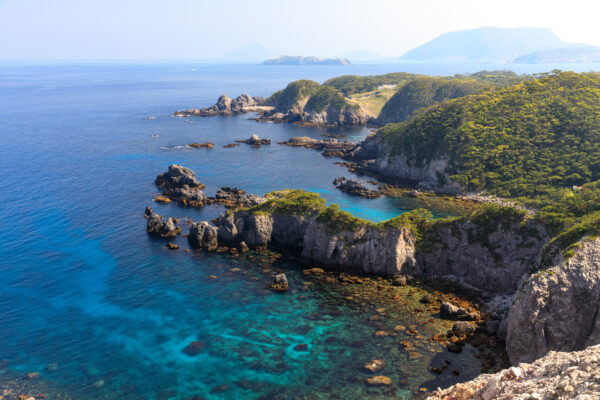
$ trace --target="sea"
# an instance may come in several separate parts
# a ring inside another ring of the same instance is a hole
[[[49,399],[347,399],[420,398],[436,388],[475,377],[481,367],[474,348],[467,346],[461,354],[453,354],[425,342],[418,345],[419,357],[408,355],[399,343],[409,337],[404,333],[383,340],[372,335],[376,329],[413,324],[425,335],[432,333],[409,301],[388,301],[367,285],[358,289],[307,281],[301,270],[307,267],[292,257],[275,253],[252,253],[242,256],[189,252],[185,237],[178,237],[179,251],[166,250],[164,240],[147,236],[143,212],[148,204],[160,215],[208,221],[226,210],[221,205],[190,209],[174,204],[157,204],[151,200],[159,193],[153,180],[173,163],[192,168],[210,196],[223,186],[236,187],[258,195],[291,187],[311,190],[356,216],[375,221],[390,219],[412,208],[406,201],[391,198],[361,199],[337,191],[332,182],[336,177],[357,177],[314,150],[277,145],[295,135],[321,138],[327,134],[343,134],[355,142],[370,134],[369,128],[347,129],[321,128],[254,122],[251,115],[205,118],[175,118],[173,111],[212,105],[220,94],[267,96],[295,79],[323,80],[345,74],[369,75],[401,71],[437,75],[448,75],[489,69],[511,69],[523,74],[573,68],[573,66],[408,63],[349,67],[234,65],[183,62],[145,64],[104,63],[0,64],[0,359],[0,386],[0,396],[20,382],[27,373],[39,372]],[[375,358],[385,359],[387,367],[380,373],[392,378],[392,386],[370,387],[363,364]],[[272,274],[285,271],[292,290],[280,295],[267,289]],[[272,140],[272,145],[253,148],[244,144],[231,149],[222,146],[255,135]],[[444,360],[461,374],[433,374],[428,367]],[[202,351],[193,356],[182,350],[193,341],[202,342]],[[208,141],[215,143],[214,149],[189,149],[185,144]],[[575,65],[580,72],[600,68],[596,65]],[[419,288],[410,293],[400,293],[406,297],[417,297]]]

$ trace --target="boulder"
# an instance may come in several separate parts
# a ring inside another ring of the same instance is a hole
[[[452,331],[456,336],[461,337],[472,335],[474,332],[475,334],[476,327],[472,324],[466,321],[458,321],[453,325],[452,330]]]
[[[181,188],[187,185],[189,187],[202,188],[205,186],[196,179],[193,171],[180,165],[173,164],[168,167],[168,171],[157,176],[155,183],[158,187],[165,188]]]
[[[284,292],[288,290],[288,282],[285,274],[284,273],[280,273],[275,276],[271,285],[271,289],[278,292]]]
[[[477,320],[477,314],[470,312],[463,308],[455,305],[448,302],[442,302],[440,309],[440,315],[445,318],[451,319],[470,320]]]
[[[378,189],[371,189],[368,187],[366,182],[357,180],[349,179],[341,179],[339,178],[334,181],[337,189],[349,194],[366,198],[377,198],[382,196],[384,194]]]
[[[190,230],[188,236],[188,241],[190,245],[196,248],[201,248],[205,249],[209,251],[215,251],[218,247],[218,235],[217,228],[211,225],[207,222],[198,222],[200,223],[195,223],[190,226]]]
[[[176,220],[170,217],[168,218],[164,218],[159,215],[153,212],[147,219],[147,232],[153,235],[165,238],[171,238],[175,237],[182,232],[182,228],[177,225]]]
[[[254,134],[249,139],[243,140],[236,140],[236,142],[240,143],[244,143],[252,145],[254,147],[259,147],[263,145],[270,145],[272,140],[268,139],[260,139],[258,135]]]

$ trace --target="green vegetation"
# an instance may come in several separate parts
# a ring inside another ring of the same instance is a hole
[[[556,72],[521,80],[512,86],[487,90],[477,95],[459,98],[431,108],[410,120],[402,123],[387,125],[378,133],[390,147],[390,155],[402,154],[408,156],[411,165],[422,166],[434,159],[447,158],[449,163],[446,173],[468,191],[481,191],[512,199],[537,210],[533,218],[544,225],[554,238],[547,247],[543,262],[547,264],[557,252],[568,248],[584,236],[597,234],[600,229],[600,75],[593,73]],[[505,216],[489,211],[471,218],[478,225],[490,224],[497,227]],[[490,220],[481,220],[484,215]]]
[[[321,86],[310,98],[305,106],[305,110],[308,111],[321,112],[329,107],[330,105],[339,110],[343,110],[349,107],[358,109],[359,105],[349,104],[341,94],[337,90],[332,87],[326,86]]]
[[[314,213],[319,213],[326,208],[326,201],[319,194],[302,190],[282,190],[266,194],[267,201],[256,206],[241,210],[253,213],[261,212],[280,213],[290,215],[306,215]]]
[[[320,86],[317,82],[309,80],[299,80],[289,83],[286,88],[276,92],[269,97],[265,102],[265,105],[272,106],[280,110],[288,110],[297,105],[299,101],[317,92]]]
[[[384,75],[368,76],[346,75],[330,79],[323,83],[323,85],[333,87],[342,93],[346,97],[355,94],[373,91],[384,85],[400,85],[415,77],[417,75],[401,72],[396,73],[389,73]]]
[[[398,122],[406,120],[419,110],[444,101],[482,92],[485,89],[492,86],[475,79],[460,78],[417,77],[408,82],[397,91],[383,107],[377,121],[382,124],[390,122]]]
[[[600,179],[600,77],[594,74],[555,73],[508,87],[454,100],[433,108],[409,121],[384,127],[379,133],[391,147],[391,154],[405,154],[416,165],[420,166],[434,159],[447,157],[451,160],[447,172],[468,191],[485,191],[505,197],[529,197],[546,196],[558,190]]]

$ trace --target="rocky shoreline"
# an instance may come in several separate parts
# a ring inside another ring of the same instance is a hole
[[[384,223],[375,224],[355,218],[332,205],[327,207],[320,196],[303,191],[289,190],[256,197],[243,208],[239,208],[238,196],[233,194],[235,208],[210,222],[205,221],[192,224],[188,236],[189,245],[200,250],[241,252],[250,249],[282,248],[295,252],[310,263],[316,262],[332,270],[391,277],[393,282],[407,276],[416,276],[432,280],[450,280],[479,291],[486,300],[484,305],[491,313],[491,319],[479,328],[467,325],[455,329],[484,330],[506,345],[507,354],[513,364],[537,359],[554,350],[574,351],[600,342],[600,319],[594,309],[600,301],[600,293],[595,284],[599,278],[596,266],[600,263],[600,239],[584,238],[573,249],[573,254],[567,258],[559,250],[549,268],[531,275],[532,265],[540,265],[543,252],[552,244],[544,226],[524,210],[496,206],[464,217],[427,223],[416,214],[408,213]],[[190,194],[195,199],[201,185],[194,177],[192,172],[180,166],[171,166],[168,174],[157,177],[157,184],[180,194],[192,187]],[[440,303],[440,312],[448,317],[469,316],[469,311],[461,311],[459,305]],[[458,348],[449,342],[449,350]]]

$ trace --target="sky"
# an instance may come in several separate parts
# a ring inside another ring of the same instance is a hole
[[[227,52],[254,41],[280,54],[330,57],[362,49],[376,52],[385,56],[395,57],[446,32],[488,26],[510,27],[529,26],[551,28],[562,40],[600,45],[600,25],[597,21],[600,10],[599,0],[369,0],[226,0],[0,0],[0,60],[182,60],[219,59]]]

